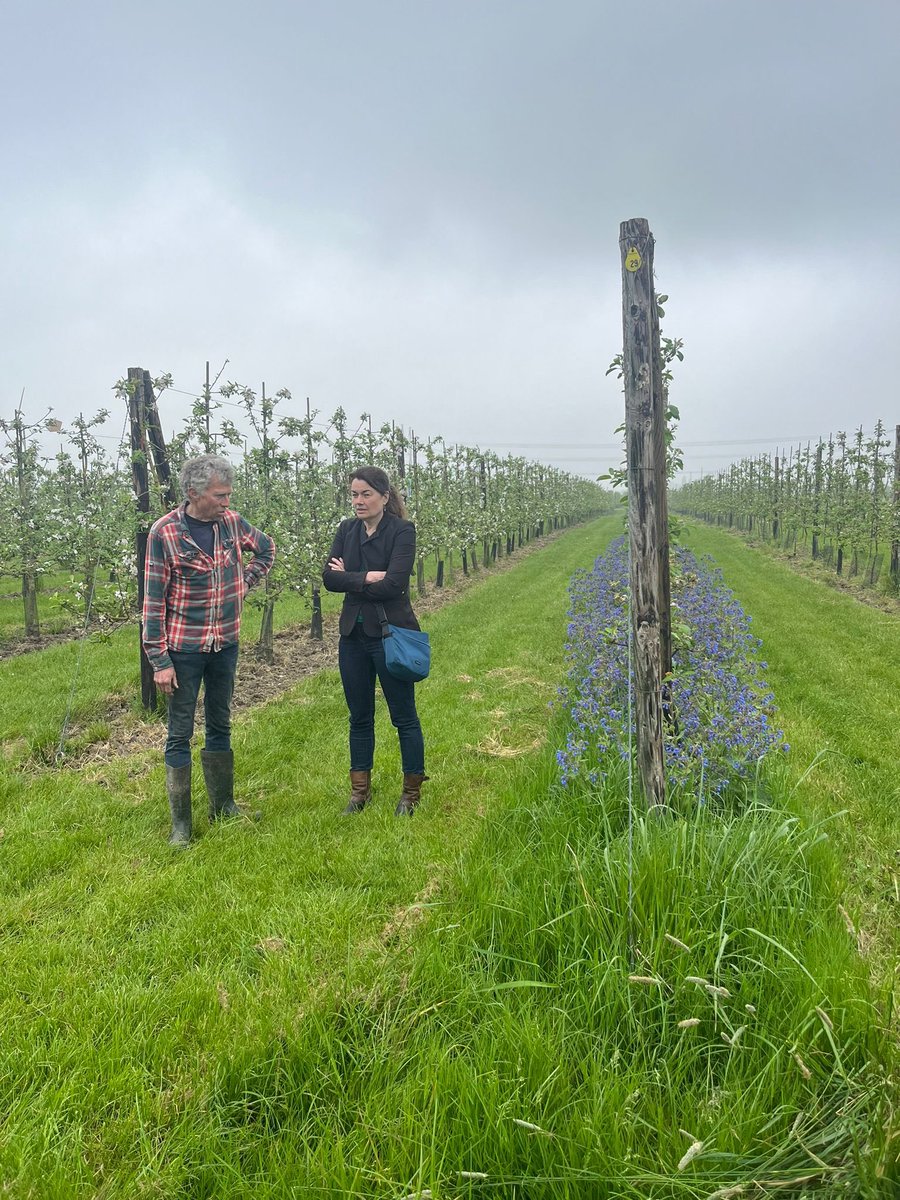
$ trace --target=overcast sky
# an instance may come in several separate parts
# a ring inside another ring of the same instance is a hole
[[[107,2],[5,0],[0,17],[2,416],[11,417],[24,387],[26,413],[37,418],[50,405],[62,419],[114,405],[110,387],[131,365],[173,374],[176,389],[197,394],[207,360],[225,379],[293,391],[295,405],[395,421],[418,433],[518,453],[593,477],[621,456],[610,448],[624,411],[619,385],[604,369],[621,347],[620,221],[645,216],[656,238],[657,289],[670,295],[663,330],[686,344],[673,389],[689,474],[788,442],[900,418],[898,383],[900,0],[307,0]],[[177,431],[191,400],[174,392],[160,404],[166,433]],[[123,418],[118,408],[106,434],[117,438]]]

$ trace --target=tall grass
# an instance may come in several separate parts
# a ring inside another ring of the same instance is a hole
[[[897,1183],[890,1157],[889,1013],[837,911],[843,872],[825,821],[792,812],[787,774],[769,780],[768,798],[718,819],[628,823],[627,778],[614,774],[601,791],[557,787],[555,757],[566,727],[546,706],[564,672],[566,586],[573,568],[591,562],[615,528],[612,520],[573,532],[428,618],[437,667],[420,694],[431,781],[413,821],[392,818],[399,768],[394,733],[379,712],[375,804],[353,821],[338,816],[345,797],[345,712],[336,675],[325,673],[237,723],[239,795],[265,810],[265,822],[204,831],[186,854],[169,852],[158,756],[121,759],[82,778],[64,770],[23,778],[0,774],[0,936],[5,969],[0,979],[0,1176],[9,1195],[47,1198],[143,1196],[190,1197],[692,1197],[753,1195],[890,1197]]]
[[[849,874],[849,894],[843,898],[876,975],[893,973],[900,951],[900,885],[896,853],[900,842],[900,691],[900,620],[792,571],[789,567],[746,546],[725,532],[691,524],[686,532],[693,549],[714,555],[729,585],[753,617],[753,632],[763,640],[769,680],[777,696],[785,735],[791,745],[787,781],[799,805],[816,819],[833,814],[832,830]]]

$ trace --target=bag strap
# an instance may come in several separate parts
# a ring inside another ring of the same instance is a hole
[[[380,613],[379,617],[382,633],[381,635],[383,639],[392,636],[384,607],[382,603],[376,603],[376,612]]]

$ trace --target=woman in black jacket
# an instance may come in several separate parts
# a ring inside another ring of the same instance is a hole
[[[375,466],[358,467],[351,475],[350,495],[355,517],[340,523],[322,577],[327,590],[345,593],[340,618],[339,666],[349,713],[349,732],[351,793],[345,814],[360,812],[371,799],[371,778],[375,741],[375,681],[377,676],[399,737],[403,774],[402,793],[395,809],[396,815],[412,815],[419,801],[421,785],[425,779],[423,735],[415,703],[414,683],[395,678],[386,671],[381,632],[381,620],[402,627],[419,630],[408,596],[409,581],[415,560],[415,526],[407,520],[404,504],[385,472]]]

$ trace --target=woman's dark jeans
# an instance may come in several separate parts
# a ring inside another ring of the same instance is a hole
[[[375,744],[375,681],[377,676],[388,705],[391,721],[398,730],[403,773],[424,774],[424,743],[420,721],[416,711],[414,683],[397,679],[386,671],[382,638],[368,636],[358,627],[348,636],[341,636],[339,644],[339,665],[344,691],[350,714],[349,723],[350,770],[366,771],[372,770]]]
[[[175,670],[177,686],[168,701],[168,733],[164,757],[166,765],[182,767],[191,763],[190,742],[193,734],[195,714],[201,682],[204,686],[205,730],[205,748],[210,751],[227,751],[231,749],[230,732],[230,715],[238,655],[238,645],[234,644],[217,651],[205,652],[168,652]]]

